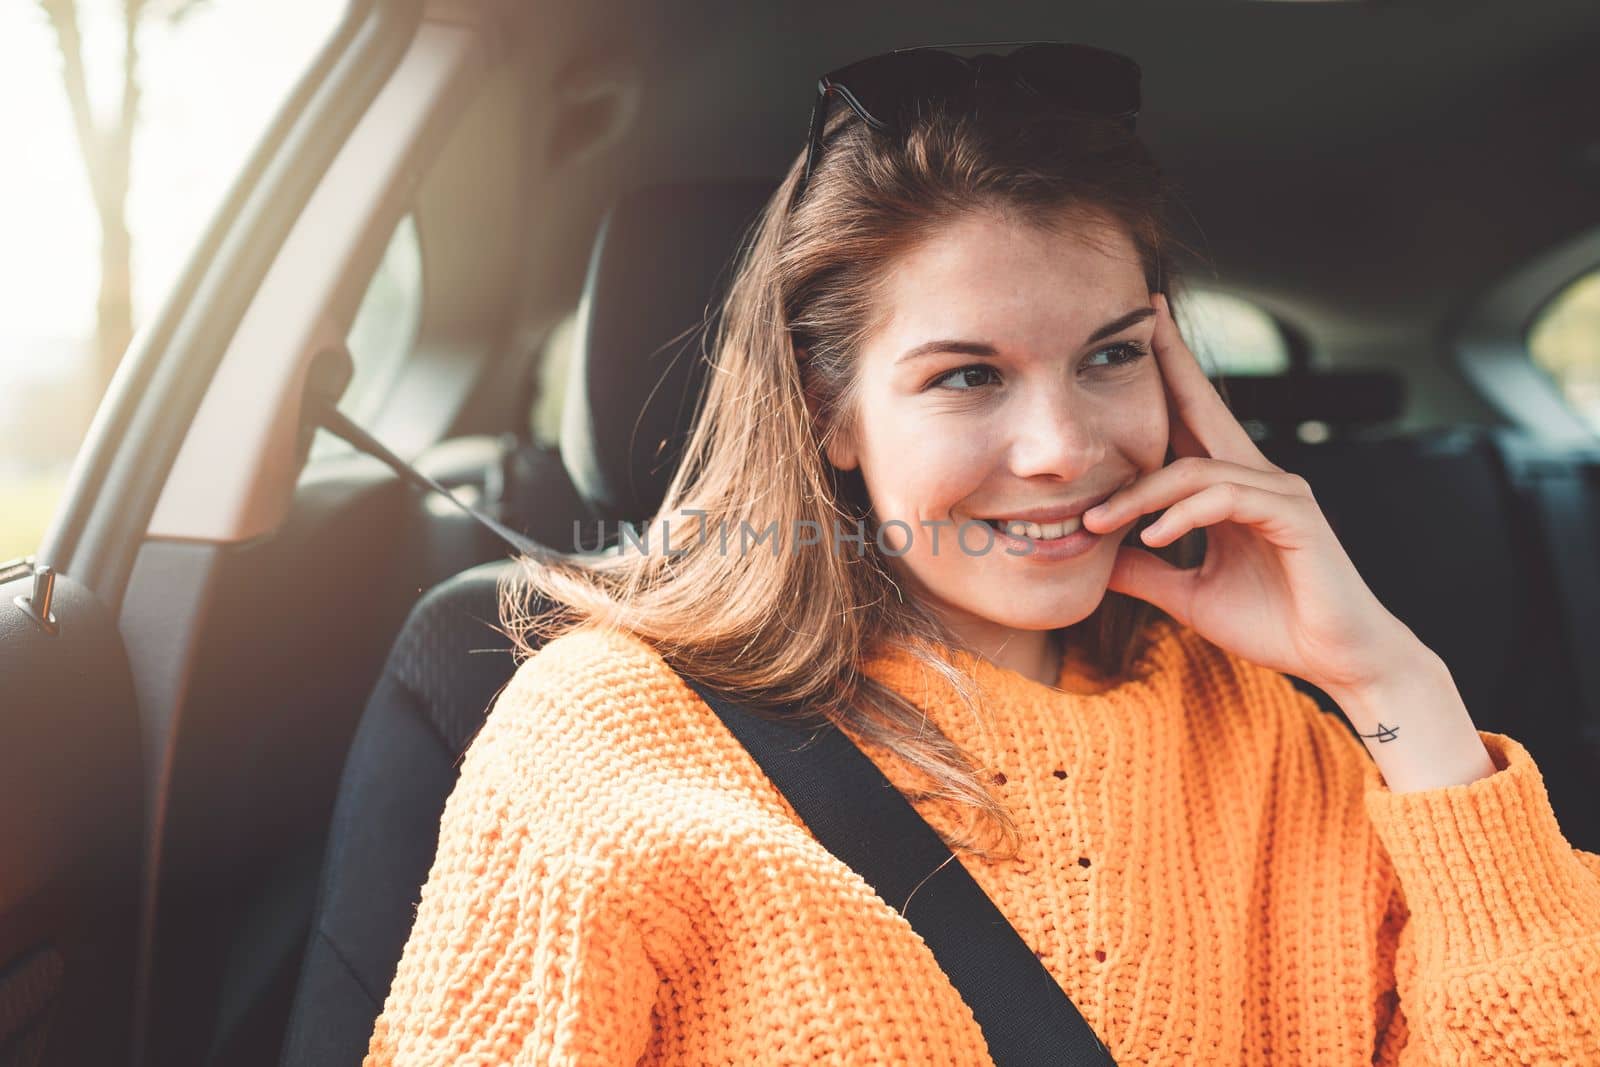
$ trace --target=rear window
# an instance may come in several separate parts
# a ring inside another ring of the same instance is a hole
[[[1174,304],[1175,316],[1185,339],[1209,375],[1275,375],[1288,373],[1291,364],[1289,344],[1282,328],[1271,314],[1245,298],[1216,290],[1195,289],[1184,292]]]
[[[546,339],[538,366],[538,385],[535,391],[535,406],[529,418],[534,440],[548,448],[558,445],[566,385],[577,337],[577,312],[575,308],[555,325]]]
[[[421,315],[424,279],[421,247],[413,214],[401,218],[368,285],[346,340],[353,364],[353,374],[339,402],[338,408],[359,425],[369,425],[382,405],[414,346]],[[310,456],[311,461],[351,451],[351,445],[327,433],[316,436]]]
[[[1527,344],[1534,363],[1551,376],[1569,405],[1581,416],[1596,433],[1600,435],[1600,269],[1595,269],[1561,290],[1536,316],[1528,333]]]

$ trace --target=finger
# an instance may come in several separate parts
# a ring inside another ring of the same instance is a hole
[[[1184,457],[1140,478],[1083,515],[1083,520],[1092,530],[1113,529],[1137,518],[1167,508],[1217,482],[1234,482],[1288,495],[1311,496],[1309,484],[1300,476],[1279,470],[1268,471],[1223,460],[1198,457]]]
[[[1152,343],[1168,394],[1169,429],[1175,454],[1179,456],[1197,455],[1226,460],[1248,466],[1270,467],[1244,428],[1233,415],[1181,336],[1173,319],[1165,295],[1157,293],[1154,297],[1158,310]]]
[[[1160,315],[1158,311],[1156,336],[1152,337],[1152,347],[1157,356],[1157,363],[1162,377],[1170,444],[1173,456],[1180,459],[1192,457],[1211,458],[1208,449],[1198,441],[1185,422],[1171,376],[1165,368],[1161,355],[1165,350],[1165,340],[1161,336]]]
[[[1129,546],[1119,546],[1108,583],[1108,589],[1146,601],[1166,612],[1184,626],[1191,625],[1190,605],[1199,568],[1185,570],[1174,566],[1145,550]]]
[[[1308,498],[1232,482],[1214,483],[1194,495],[1172,505],[1160,519],[1141,532],[1141,539],[1150,546],[1157,547],[1170,543],[1190,530],[1229,521],[1251,526],[1281,548],[1298,548],[1308,543],[1305,507],[1310,503]]]

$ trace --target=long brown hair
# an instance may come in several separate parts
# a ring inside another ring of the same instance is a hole
[[[974,685],[939,650],[966,647],[933,613],[902,593],[874,539],[872,517],[859,472],[838,472],[822,451],[827,435],[850,429],[858,352],[885,315],[878,288],[893,260],[948,223],[976,210],[1001,210],[1049,228],[1109,217],[1131,236],[1150,290],[1172,293],[1175,240],[1166,221],[1176,190],[1137,138],[1111,122],[1070,115],[1016,111],[975,117],[934,110],[896,138],[884,138],[841,107],[829,125],[825,150],[795,213],[785,210],[802,167],[800,157],[744,237],[713,344],[703,402],[658,516],[672,518],[674,553],[628,551],[522,559],[501,591],[501,622],[523,656],[575,625],[620,626],[653,646],[674,669],[768,713],[782,705],[800,706],[895,754],[929,783],[914,797],[963,806],[973,818],[947,844],[988,858],[1014,854],[1019,840],[1010,812],[989,790],[969,754],[926,721],[913,704],[859,670],[863,655],[877,645],[902,648],[950,681],[971,712],[980,713]],[[1144,601],[1109,591],[1093,614],[1062,630],[1063,643],[1079,647],[1103,676],[1120,680],[1138,660],[1150,623],[1166,614]],[[853,551],[726,551],[711,530],[768,529],[854,530],[860,518],[870,533]],[[1193,566],[1201,549],[1194,533],[1153,552],[1179,567]],[[1003,839],[999,851],[982,844],[985,827]],[[1124,541],[1138,543],[1141,520]]]

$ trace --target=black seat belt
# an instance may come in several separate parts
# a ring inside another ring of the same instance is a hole
[[[823,729],[773,721],[739,707],[728,697],[685,678],[740,741],[826,849],[859,874],[885,902],[902,914],[926,944],[979,1023],[997,1067],[1114,1067],[1114,1059],[1058,983],[925,820],[848,737],[831,724]],[[378,458],[419,489],[441,493],[512,546],[539,559],[549,550],[463,503],[439,483],[414,469],[321,398],[308,397],[308,412],[317,424],[364,452]]]
[[[728,726],[826,849],[859,874],[883,900],[902,913],[926,944],[981,1026],[992,1057],[997,1065],[1065,1065],[1073,1067],[1114,1064],[1113,1058],[1057,982],[927,822],[845,734],[830,724],[821,728],[775,721],[743,709],[724,695],[685,679]]]
[[[305,401],[307,418],[315,425],[335,435],[363,453],[375,457],[394,470],[405,481],[424,492],[434,492],[443,496],[488,529],[498,538],[524,553],[538,559],[543,559],[552,555],[549,549],[466,504],[433,478],[415,469],[339,411],[330,400],[309,392]]]

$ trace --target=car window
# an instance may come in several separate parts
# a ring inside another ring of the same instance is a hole
[[[1175,301],[1176,317],[1185,338],[1209,374],[1268,375],[1287,373],[1291,363],[1288,342],[1277,320],[1258,305],[1236,295],[1208,289],[1192,289],[1185,292],[1181,301]]]
[[[0,361],[0,561],[36,550],[103,392],[133,335],[158,309],[234,178],[290,89],[339,22],[344,5],[334,0],[207,0],[169,3],[0,3],[0,144],[11,148],[0,174]],[[103,146],[128,145],[125,168]],[[124,107],[124,84],[136,91]]]
[[[357,424],[368,425],[383,402],[414,346],[420,321],[424,283],[422,255],[414,216],[408,215],[400,220],[366,289],[346,339],[353,363],[353,374],[338,407]],[[320,433],[313,444],[311,459],[350,450],[340,438]]]
[[[551,331],[544,344],[538,367],[539,378],[530,424],[534,440],[548,447],[555,447],[559,439],[561,416],[567,379],[576,339],[577,312],[574,308]]]
[[[1595,269],[1561,290],[1536,316],[1526,338],[1533,362],[1554,379],[1568,403],[1600,435],[1600,269]]]

